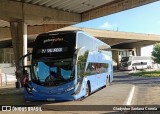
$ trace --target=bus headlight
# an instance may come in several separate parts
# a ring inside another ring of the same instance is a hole
[[[35,92],[37,92],[37,90],[33,88],[31,89]]]
[[[32,88],[28,87],[26,87],[27,92],[30,94],[32,94]]]
[[[33,88],[30,84],[29,84],[25,86],[25,88],[28,94],[32,94],[34,92],[32,91],[37,92],[37,90]]]
[[[74,89],[74,86],[71,87],[65,90],[65,92],[66,92],[70,91]]]

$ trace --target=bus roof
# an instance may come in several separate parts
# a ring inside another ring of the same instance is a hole
[[[44,35],[45,35],[52,34],[50,35],[55,34],[61,34],[72,33],[76,33],[81,30],[68,30],[66,31],[53,31],[40,34],[37,36],[41,35],[39,36]]]
[[[108,47],[106,48],[111,48],[109,45],[95,37],[82,30],[67,30],[65,31],[54,31],[43,33],[38,35],[37,38],[41,36],[54,35],[62,34],[75,33],[75,34],[78,33],[82,33],[86,34],[86,35],[91,37],[98,42],[104,43],[106,45],[101,46],[101,49],[105,48]]]

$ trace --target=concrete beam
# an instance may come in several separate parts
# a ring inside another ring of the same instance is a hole
[[[127,45],[129,47],[134,47],[132,48],[139,47],[143,47],[157,43],[157,41],[147,41],[143,40],[143,41],[134,42],[126,44],[124,45]],[[160,42],[160,41],[159,40],[159,42]]]
[[[159,0],[114,0],[114,1],[110,3],[105,5],[98,8],[92,9],[94,10],[87,11],[83,13],[82,14],[82,21],[85,21],[96,18],[108,15],[122,11],[133,8],[143,5],[153,2],[157,1]]]
[[[7,0],[0,0],[0,20],[11,21],[20,20],[24,20],[25,23],[29,25],[34,25],[39,24],[37,25],[44,24],[53,24],[57,23],[66,24],[71,24],[79,22],[81,22],[81,14],[71,13],[54,9],[44,7],[30,4],[19,2]]]
[[[27,35],[38,34],[51,31],[62,28],[70,25],[68,24],[44,24],[44,25],[30,26],[28,26],[27,31],[28,31]],[[11,38],[11,33],[10,28],[6,27],[7,28],[0,28],[0,40],[5,40],[9,38]]]
[[[92,35],[96,37],[105,42],[113,47],[115,45],[126,48],[126,47],[133,48],[137,46],[144,46],[154,44],[156,42],[160,42],[160,35],[146,34],[129,33],[125,32],[117,32],[113,31],[101,30],[82,28],[71,27],[67,27],[59,30],[83,30],[90,33]],[[54,24],[50,25],[46,24],[45,25],[29,26],[28,27],[28,35],[38,34],[46,32],[55,30],[69,25],[67,24]],[[6,39],[11,38],[10,29],[11,28],[0,28],[0,40],[8,40]],[[135,43],[133,42],[136,41]],[[144,41],[145,40],[147,41]],[[121,44],[122,43],[124,44]]]
[[[51,31],[55,30],[68,26],[70,26],[70,24],[44,24],[44,25],[30,26],[28,26],[28,35],[37,34],[38,34]]]
[[[148,34],[133,33],[127,32],[112,31],[103,30],[85,29],[81,29],[91,34],[96,37],[106,38],[119,39],[125,39],[129,40],[127,39],[136,40],[145,40],[154,41],[152,40],[156,41],[160,41],[160,35]]]
[[[118,39],[104,38],[97,38],[104,42],[110,45],[111,46],[112,46],[122,43],[129,40],[125,39]]]
[[[123,32],[113,31],[103,30],[95,29],[83,28],[71,27],[67,27],[65,26],[69,26],[69,24],[43,24],[45,25],[29,26],[28,27],[28,35],[37,34],[45,32],[52,31],[57,29],[62,30],[81,30],[85,31],[89,33],[95,37],[102,39],[102,40],[107,42],[108,40],[109,44],[114,45],[118,43],[122,43],[122,41],[135,40],[143,40],[154,41],[158,41],[156,42],[160,41],[160,35],[148,34],[133,33]],[[10,29],[8,28],[0,28],[0,39],[7,38],[9,38],[11,36],[10,33]],[[65,27],[66,27],[67,28],[62,28]],[[61,28],[63,29],[60,29]]]
[[[102,30],[98,29],[82,28],[74,27],[70,26],[72,27],[68,27],[60,29],[58,30],[82,30],[87,32],[93,36],[98,38],[102,38],[107,39],[107,38],[116,39],[125,39],[130,40],[128,39],[133,40],[141,40],[156,41],[160,41],[160,35],[148,34],[137,33],[125,32],[116,31]]]
[[[125,43],[113,46],[112,47],[112,48],[121,49],[132,49],[138,47],[144,47],[150,45],[152,45],[158,42],[160,42],[160,41],[143,41],[145,40],[141,41],[133,42],[129,43]]]

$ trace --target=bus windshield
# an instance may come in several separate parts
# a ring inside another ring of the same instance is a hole
[[[34,70],[32,79],[35,83],[45,86],[57,86],[68,82],[74,79],[74,70],[72,59],[64,60],[56,60],[46,59],[42,58],[44,59],[34,60],[33,61],[33,72]]]
[[[122,57],[121,62],[128,62],[129,61],[129,57]]]

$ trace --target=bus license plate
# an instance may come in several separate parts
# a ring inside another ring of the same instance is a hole
[[[53,98],[47,98],[47,101],[55,101],[55,99]]]

